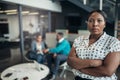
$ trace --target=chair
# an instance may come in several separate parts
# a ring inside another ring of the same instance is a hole
[[[31,60],[29,56],[30,51],[26,51],[28,52],[24,55],[24,57],[27,62],[32,62],[33,64],[34,60]]]
[[[65,70],[66,72],[66,70],[71,71],[70,67],[68,66],[67,62],[64,62],[64,63],[60,65],[60,69],[62,69],[61,74],[60,72],[60,77],[62,77],[66,78]]]

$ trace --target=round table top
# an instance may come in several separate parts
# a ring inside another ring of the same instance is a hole
[[[24,63],[15,65],[8,68],[4,70],[1,74],[1,79],[4,80],[40,80],[44,78],[49,74],[49,70],[48,67],[42,64],[40,64],[36,62],[34,63]]]

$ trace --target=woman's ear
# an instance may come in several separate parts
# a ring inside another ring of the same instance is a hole
[[[106,26],[106,22],[104,25],[104,29]]]

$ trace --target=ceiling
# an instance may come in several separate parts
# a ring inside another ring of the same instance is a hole
[[[11,12],[15,11],[14,12],[16,11],[17,12],[18,5],[16,4],[9,3],[5,2],[0,2],[0,14],[7,14],[7,10],[14,10]],[[48,11],[38,9],[36,8],[26,6],[22,6],[22,10],[25,11],[29,11],[30,13],[37,12],[38,13],[39,11],[42,15],[44,12],[44,14]]]

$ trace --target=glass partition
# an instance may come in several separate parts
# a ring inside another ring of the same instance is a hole
[[[43,40],[45,37],[45,33],[48,32],[48,11],[41,10],[28,7],[23,6],[25,7],[23,7],[23,12],[29,12],[24,14],[23,15],[23,32],[25,43],[25,50],[29,50],[31,46],[29,45],[31,45],[31,41],[34,40],[37,34],[41,34],[43,36]]]
[[[36,34],[41,34],[45,39],[45,34],[48,30],[48,11],[42,10],[35,8],[26,6],[22,6],[22,13],[21,11],[22,17],[22,25],[21,23],[23,30],[24,46],[24,53],[21,53],[24,55],[21,55],[20,46],[20,32],[18,14],[18,6],[19,5],[15,4],[4,2],[1,1],[0,4],[0,61],[3,66],[0,66],[0,70],[5,70],[2,68],[5,68],[11,65],[18,64],[16,63],[21,63],[21,58],[25,60],[22,61],[27,61],[24,58],[24,57],[29,49],[30,49],[32,40],[35,38]],[[6,65],[4,62],[7,60]]]
[[[18,37],[19,33],[18,18],[18,16],[16,15],[9,15],[9,14],[14,12],[14,14],[17,10],[17,6],[14,4],[4,2],[0,1],[0,62],[1,66],[0,67],[0,71],[4,70],[6,68],[11,65],[19,63],[21,59],[20,48],[20,42]]]

